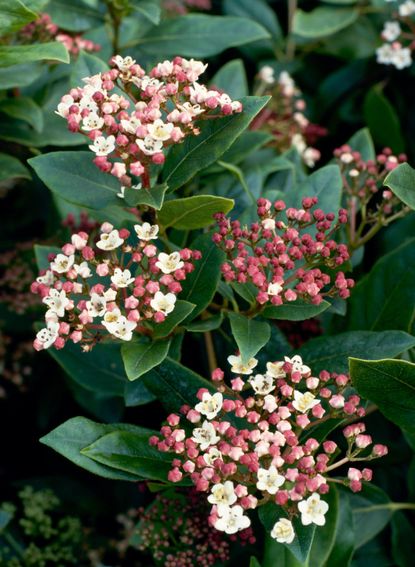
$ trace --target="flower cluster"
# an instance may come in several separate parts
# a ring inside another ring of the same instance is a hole
[[[196,565],[206,567],[226,563],[230,557],[230,547],[228,538],[210,526],[207,520],[209,513],[209,508],[208,504],[201,505],[199,496],[195,489],[190,490],[170,491],[168,495],[157,494],[153,503],[145,510],[139,510],[139,541],[138,548],[142,551],[149,550],[157,563],[167,567],[191,567]],[[238,535],[238,543],[243,544],[256,542],[250,527]]]
[[[31,341],[18,339],[13,339],[0,331],[0,354],[1,366],[0,389],[0,399],[7,398],[9,391],[23,393],[28,391],[28,380],[32,373],[33,355],[34,353]]]
[[[69,94],[64,95],[56,112],[66,119],[70,131],[84,133],[90,140],[89,148],[95,153],[94,163],[103,171],[112,174],[120,181],[122,198],[126,187],[131,187],[134,177],[142,181],[133,188],[150,188],[150,166],[164,164],[166,147],[182,142],[186,136],[200,134],[198,125],[201,121],[241,112],[242,104],[233,100],[225,93],[210,89],[196,81],[208,66],[201,62],[177,57],[172,61],[165,61],[155,66],[148,75],[131,57],[114,56],[111,61],[112,69],[107,72],[85,78],[85,86],[72,89]],[[125,93],[120,96],[119,87]]]
[[[349,219],[348,228],[349,245],[351,249],[357,249],[375,235],[381,228],[406,215],[410,210],[388,189],[383,186],[383,182],[388,173],[400,164],[407,160],[406,154],[393,155],[390,148],[385,148],[381,153],[377,155],[375,160],[363,160],[361,154],[347,145],[343,146],[335,150],[334,155],[341,170],[343,182],[343,189],[346,195]]]
[[[51,347],[62,348],[68,340],[81,343],[84,351],[88,351],[98,342],[107,337],[130,341],[134,333],[151,334],[150,322],[161,323],[174,310],[177,296],[181,289],[181,283],[194,268],[193,261],[201,257],[200,252],[184,249],[170,253],[160,252],[152,241],[158,238],[158,226],[147,223],[134,225],[134,236],[129,240],[130,232],[125,229],[118,230],[108,223],[103,223],[98,241],[89,243],[88,234],[82,232],[72,235],[71,242],[64,245],[60,254],[51,255],[49,268],[32,285],[32,291],[41,296],[43,302],[48,308],[45,317],[47,326],[37,333],[34,346],[37,351]]]
[[[180,415],[170,414],[160,436],[150,437],[150,443],[161,451],[175,453],[168,479],[172,482],[178,482],[189,476],[197,491],[206,493],[208,502],[212,505],[210,521],[217,530],[232,534],[247,528],[251,522],[248,511],[269,502],[278,504],[285,512],[272,529],[271,536],[281,543],[291,543],[295,537],[292,519],[298,516],[303,525],[324,525],[328,504],[320,497],[329,491],[330,471],[357,462],[371,460],[386,454],[388,449],[382,445],[372,445],[372,437],[365,433],[365,425],[358,421],[366,414],[359,397],[351,391],[349,376],[323,371],[314,377],[310,368],[297,355],[282,361],[268,362],[264,374],[253,374],[258,362],[254,357],[246,363],[238,356],[230,356],[231,372],[236,375],[231,381],[231,388],[224,383],[224,371],[217,369],[211,375],[218,391],[212,394],[206,389],[199,389],[197,396],[199,401],[194,407],[182,406]],[[343,430],[345,452],[332,440],[319,441],[312,436],[317,426],[330,418],[347,419],[350,423]],[[362,481],[371,481],[372,469],[347,468],[346,478],[336,479],[355,492],[362,490]]]
[[[31,43],[36,42],[40,43],[49,42],[55,40],[62,43],[72,55],[77,55],[82,50],[89,52],[95,52],[100,50],[101,46],[90,40],[84,38],[78,34],[73,35],[60,29],[57,25],[52,22],[51,17],[45,13],[39,16],[39,18],[23,27],[18,34],[18,40],[22,43]]]
[[[265,130],[274,136],[271,145],[280,152],[284,152],[294,146],[308,167],[313,167],[320,158],[320,151],[309,145],[317,141],[319,137],[326,135],[326,130],[320,126],[310,123],[304,113],[306,109],[306,103],[301,97],[301,93],[291,76],[285,71],[281,72],[278,78],[275,77],[273,67],[265,66],[260,69],[258,76],[260,83],[258,89],[258,93],[272,94],[272,98],[266,108],[253,121],[252,128]]]
[[[398,6],[398,10],[393,13],[393,19],[389,21],[385,22],[381,37],[384,43],[376,50],[377,62],[381,64],[393,66],[399,70],[412,66],[412,53],[415,48],[415,21],[412,19],[415,14],[415,2],[412,0],[406,0]]]
[[[257,201],[259,222],[254,223],[249,227],[241,227],[240,221],[230,221],[224,214],[217,214],[218,231],[213,235],[213,241],[224,250],[228,259],[222,266],[222,273],[225,281],[253,285],[252,291],[256,296],[256,300],[261,306],[270,303],[276,306],[299,299],[319,305],[325,297],[333,297],[337,295],[346,299],[350,294],[349,290],[354,284],[353,280],[346,278],[343,272],[339,271],[332,277],[330,270],[336,269],[349,259],[347,247],[343,244],[337,244],[332,238],[333,232],[348,221],[346,210],[340,209],[337,222],[333,213],[326,214],[320,209],[314,208],[319,200],[315,197],[302,199],[303,209],[287,208],[284,202],[279,200],[272,204],[269,200],[262,198]],[[315,236],[310,231],[310,227],[315,227]]]
[[[39,305],[39,300],[30,293],[30,285],[35,275],[35,265],[33,251],[33,242],[29,241],[15,244],[14,249],[4,251],[0,253],[0,302],[8,307],[8,309],[19,315],[26,313],[29,310]]]
[[[211,0],[163,0],[163,9],[175,15],[184,15],[191,10],[210,11],[212,8],[212,4]]]

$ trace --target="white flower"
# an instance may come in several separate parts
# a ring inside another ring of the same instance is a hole
[[[389,21],[384,24],[384,28],[381,35],[384,40],[391,42],[395,41],[399,36],[401,33],[401,28],[398,22],[393,21]]]
[[[270,413],[272,413],[277,409],[278,405],[275,396],[269,394],[264,397],[264,403],[263,408]]]
[[[238,374],[243,374],[247,375],[252,374],[252,370],[257,366],[258,360],[252,357],[246,364],[242,364],[242,360],[240,355],[232,355],[227,358],[227,360],[231,366],[231,372]]]
[[[73,97],[69,95],[66,95],[62,97],[61,101],[58,105],[56,110],[55,113],[64,118],[68,117],[70,107],[74,105],[75,103]]]
[[[275,230],[276,224],[275,220],[271,218],[267,218],[267,219],[262,220],[261,225],[262,223],[262,227],[266,230]]]
[[[211,489],[211,493],[207,499],[209,503],[220,506],[222,505],[229,506],[233,504],[237,501],[237,497],[234,489],[234,485],[232,481],[225,481],[224,484],[220,483],[213,485]]]
[[[155,265],[165,274],[169,274],[179,269],[183,268],[184,264],[180,257],[180,252],[175,252],[168,254],[162,252],[158,256],[158,260]]]
[[[63,317],[65,313],[65,309],[71,302],[66,296],[65,290],[59,291],[55,289],[51,289],[48,296],[44,297],[42,301],[47,305],[48,305],[49,309],[59,317]]]
[[[156,69],[158,73],[163,76],[168,76],[172,74],[174,69],[174,67],[173,62],[169,61],[170,60],[166,60],[162,62],[157,64]]]
[[[308,366],[304,365],[302,359],[300,355],[296,355],[291,358],[291,359],[288,357],[284,357],[285,361],[286,362],[290,363],[292,366],[292,372],[298,372],[304,375],[311,373],[311,369]]]
[[[329,505],[325,501],[321,500],[319,493],[314,493],[308,498],[298,503],[298,508],[301,514],[301,521],[303,525],[309,525],[313,523],[319,526],[323,526],[325,523],[325,515],[329,509]]]
[[[47,286],[50,286],[54,284],[55,278],[52,270],[47,270],[43,276],[36,277],[36,281]]]
[[[133,77],[132,80],[136,85],[144,91],[145,90],[149,87],[157,91],[158,90],[164,85],[164,83],[155,78],[152,78],[148,76],[142,76],[144,77],[140,78]]]
[[[349,164],[354,161],[354,157],[353,157],[352,153],[348,152],[344,152],[346,153],[341,154],[340,159],[343,163],[348,164]]]
[[[220,437],[216,435],[216,431],[213,425],[208,421],[203,421],[202,427],[193,429],[193,433],[192,440],[196,443],[200,445],[200,450],[205,451],[209,446],[214,445],[220,440]]]
[[[106,311],[102,323],[105,327],[110,324],[115,323],[119,320],[122,315],[121,314],[120,309],[116,308],[111,311]]]
[[[276,539],[277,543],[282,543],[291,544],[295,537],[295,534],[292,523],[286,518],[280,518],[274,525],[270,534],[272,538]]]
[[[292,138],[291,143],[292,145],[298,152],[301,156],[303,154],[307,147],[305,140],[301,134],[297,133]]]
[[[99,136],[94,140],[93,144],[88,146],[92,151],[96,153],[97,156],[105,156],[111,153],[115,150],[115,138],[112,134],[106,138],[103,136]]]
[[[151,123],[147,125],[148,134],[154,140],[165,141],[170,139],[172,130],[174,129],[174,125],[170,123],[165,123],[160,119],[156,119],[151,125]]]
[[[113,276],[111,276],[111,280],[114,285],[118,288],[124,288],[134,282],[135,278],[131,276],[131,271],[127,269],[122,271],[120,268],[115,268]]]
[[[260,395],[264,395],[268,394],[275,389],[275,385],[273,379],[273,377],[268,375],[257,374],[254,376],[249,378],[248,380],[255,392]]]
[[[266,65],[261,68],[258,74],[259,78],[264,82],[268,84],[273,84],[275,81],[274,69],[271,67]]]
[[[188,60],[183,58],[182,59],[181,65],[186,74],[187,78],[189,82],[193,82],[197,80],[200,75],[204,73],[208,65],[203,63],[202,61],[192,59]]]
[[[59,335],[59,323],[54,321],[48,321],[47,328],[43,329],[36,334],[36,340],[41,343],[44,349],[49,348],[55,341]]]
[[[204,460],[208,466],[209,466],[213,467],[216,460],[218,459],[222,459],[222,453],[215,447],[211,447],[208,452],[203,455]]]
[[[101,323],[105,326],[109,333],[116,337],[126,341],[132,340],[132,331],[137,327],[137,323],[133,321],[129,321],[125,316],[119,316],[116,321],[109,323],[105,320]]]
[[[51,269],[55,272],[60,273],[65,273],[73,266],[74,262],[74,255],[67,256],[63,254],[57,254],[57,255],[50,265]]]
[[[223,506],[218,509],[218,518],[214,524],[214,526],[217,530],[222,531],[228,534],[233,534],[249,527],[251,523],[249,518],[243,514],[244,510],[240,505],[236,505],[232,507],[227,507]]]
[[[151,136],[147,136],[143,139],[136,139],[136,143],[142,152],[146,155],[153,155],[162,151],[163,145],[163,141],[153,139]]]
[[[273,296],[278,295],[282,292],[283,288],[283,287],[280,283],[274,282],[270,283],[269,283],[267,291],[268,295],[269,295]]]
[[[202,397],[202,401],[195,406],[195,410],[202,414],[206,416],[209,420],[214,418],[221,410],[223,402],[223,397],[221,393],[216,393],[212,395],[208,392],[204,392]]]
[[[399,8],[399,14],[401,17],[405,17],[410,16],[415,13],[415,3],[411,0],[407,0],[407,1],[400,5]]]
[[[106,300],[106,301],[110,302],[115,301],[116,297],[117,297],[117,293],[114,289],[110,288],[104,292],[104,296]]]
[[[155,310],[153,311],[164,313],[162,314],[167,315],[173,311],[175,307],[176,297],[173,293],[169,293],[165,294],[163,292],[157,291],[154,296],[149,305]]]
[[[92,273],[90,269],[87,261],[85,261],[80,264],[74,264],[74,269],[77,274],[81,277],[85,279],[91,277]]]
[[[100,317],[104,316],[106,312],[106,298],[96,293],[92,293],[90,301],[86,301],[86,307],[88,312],[90,316],[95,317],[99,316]]]
[[[81,113],[83,110],[87,110],[91,113],[97,113],[98,111],[98,107],[97,103],[93,100],[92,96],[89,96],[87,93],[86,95],[82,97],[79,103],[79,109]]]
[[[186,102],[182,104],[177,104],[178,109],[191,115],[192,117],[197,116],[205,112],[205,108],[204,110],[199,104],[194,104],[193,106],[190,102]]]
[[[394,51],[391,63],[399,70],[401,70],[412,65],[411,49],[407,48],[402,48],[394,50]]]
[[[267,374],[273,377],[274,378],[280,378],[285,377],[286,373],[283,369],[284,363],[283,361],[279,361],[277,362],[267,362],[266,366],[267,370]]]
[[[124,58],[120,55],[116,55],[112,59],[114,63],[118,68],[120,71],[125,72],[129,70],[131,66],[132,66],[137,62],[134,60],[129,56],[128,56]]]
[[[311,409],[321,401],[317,398],[310,392],[302,393],[298,391],[294,391],[294,400],[292,403],[293,407],[298,411],[302,413],[305,413]]]
[[[376,52],[377,62],[380,64],[384,64],[388,65],[391,64],[394,52],[393,48],[390,44],[386,43],[381,46],[382,47],[377,48]]]
[[[120,238],[118,230],[114,229],[107,233],[101,233],[100,238],[96,245],[99,249],[107,251],[116,249],[124,243],[124,239]]]
[[[82,126],[83,130],[88,131],[89,131],[102,128],[104,124],[104,119],[96,114],[97,113],[89,113],[88,116],[83,119]]]
[[[304,162],[307,166],[311,168],[315,166],[316,162],[320,159],[321,155],[320,151],[316,149],[311,147],[307,147],[303,153],[302,158]]]
[[[151,225],[147,222],[145,222],[141,225],[137,224],[133,226],[135,230],[139,239],[145,241],[157,239],[159,231],[158,225]]]
[[[263,468],[259,468],[257,475],[258,480],[256,484],[258,490],[265,491],[271,494],[276,494],[285,481],[285,477],[279,474],[277,469],[275,466],[271,466],[268,470]]]
[[[296,92],[295,83],[291,76],[290,76],[288,72],[284,71],[283,70],[280,74],[278,79],[278,83],[281,87],[284,95],[288,97],[293,96]]]

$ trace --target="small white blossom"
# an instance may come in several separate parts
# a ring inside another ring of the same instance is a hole
[[[384,40],[391,42],[395,41],[400,35],[401,33],[401,28],[399,23],[394,21],[389,21],[384,23],[384,28],[381,35]]]
[[[165,294],[163,292],[157,291],[154,296],[150,303],[150,305],[155,311],[163,313],[164,315],[168,315],[170,313],[174,310],[176,301],[176,297],[173,293],[169,293]]]
[[[64,118],[68,117],[70,107],[74,105],[75,103],[73,97],[69,95],[64,95],[61,100],[62,101],[58,104],[56,112],[55,113]]]
[[[159,229],[158,225],[151,225],[147,222],[145,222],[141,225],[137,224],[133,226],[135,230],[139,239],[145,241],[153,240],[158,238]]]
[[[117,55],[113,57],[113,61],[120,71],[125,72],[129,70],[131,66],[132,66],[137,62],[131,58],[132,57],[128,56],[124,58],[119,55]]]
[[[50,286],[54,284],[55,278],[52,270],[47,270],[43,276],[36,277],[36,281],[47,286]]]
[[[276,388],[274,382],[273,377],[268,375],[257,374],[254,376],[249,378],[248,381],[250,383],[256,394],[263,395],[269,394],[273,390]]]
[[[89,131],[99,129],[104,125],[104,119],[96,114],[97,113],[90,113],[85,117],[82,122],[82,129],[86,131]]]
[[[204,460],[208,466],[213,467],[216,460],[218,459],[222,459],[222,453],[215,447],[211,447],[208,452],[203,455]]]
[[[111,276],[111,280],[114,285],[118,288],[124,288],[134,282],[135,278],[131,274],[130,270],[127,269],[123,270],[119,268],[115,268],[113,276]]]
[[[98,136],[91,145],[87,146],[98,156],[105,156],[111,154],[115,149],[115,138],[112,134],[106,138],[103,136]]]
[[[59,317],[63,317],[65,313],[65,308],[72,303],[70,301],[66,296],[66,294],[64,290],[59,291],[55,289],[51,289],[48,296],[44,297],[42,301],[49,307],[50,311],[54,313]]]
[[[238,374],[243,374],[247,375],[252,374],[252,370],[257,366],[258,360],[252,357],[246,364],[242,364],[242,360],[240,355],[232,355],[227,358],[227,360],[231,366],[231,372]]]
[[[106,298],[96,293],[92,293],[90,300],[86,302],[86,307],[88,312],[90,316],[95,317],[103,317],[106,312]]]
[[[282,292],[283,288],[283,286],[279,283],[275,282],[273,283],[269,283],[267,291],[268,295],[269,295],[273,296],[278,295]]]
[[[169,274],[179,269],[183,268],[184,264],[180,257],[180,252],[175,252],[168,254],[162,252],[158,256],[158,260],[155,265],[165,274]]]
[[[163,141],[153,139],[151,136],[147,136],[143,139],[139,139],[141,138],[136,139],[136,143],[142,152],[146,155],[153,155],[162,151],[163,145]]]
[[[49,348],[55,341],[59,335],[59,323],[52,321],[48,321],[47,328],[43,329],[36,334],[36,339],[42,346],[45,349]]]
[[[268,470],[263,468],[259,468],[257,474],[258,481],[257,481],[256,485],[259,490],[268,492],[270,494],[276,494],[285,481],[285,477],[279,474],[278,470],[275,466],[271,466]]]
[[[402,17],[406,17],[410,16],[415,13],[415,2],[411,0],[407,0],[407,1],[400,5],[398,9],[399,9],[399,15]]]
[[[125,341],[130,341],[132,338],[132,331],[137,327],[137,323],[133,321],[129,321],[125,316],[119,316],[115,322],[109,323],[104,320],[102,324],[104,325],[110,334]]]
[[[300,355],[296,355],[291,358],[291,359],[288,357],[284,357],[284,360],[292,365],[292,372],[298,372],[302,374],[303,375],[307,375],[311,373],[311,369],[303,363],[302,359]]]
[[[237,495],[235,494],[234,483],[231,481],[225,481],[224,484],[220,483],[213,485],[211,489],[211,493],[207,499],[209,503],[220,506],[224,505],[229,507],[237,501]]]
[[[208,421],[203,421],[202,427],[193,429],[193,433],[192,440],[196,443],[200,445],[200,450],[205,451],[208,447],[212,445],[216,445],[221,438],[217,435],[214,426]]]
[[[170,123],[165,123],[160,119],[154,120],[154,122],[147,125],[148,135],[155,140],[162,141],[166,141],[170,139],[171,135],[174,125]]]
[[[258,74],[259,78],[264,82],[268,84],[272,84],[275,82],[275,78],[274,69],[270,66],[265,65],[261,68]]]
[[[274,378],[281,378],[285,377],[286,373],[283,369],[284,363],[283,361],[280,361],[276,362],[267,362],[266,366],[267,370],[267,374]]]
[[[263,408],[270,413],[272,413],[277,409],[278,405],[275,396],[268,394],[269,395],[265,395]]]
[[[298,503],[298,508],[301,514],[301,521],[303,525],[309,525],[313,523],[319,526],[323,526],[325,523],[325,515],[329,509],[329,505],[325,501],[321,500],[319,493],[314,493],[308,498]]]
[[[195,406],[195,410],[204,415],[210,420],[216,417],[221,410],[223,402],[223,398],[222,394],[218,392],[212,395],[208,392],[204,392],[202,396],[202,401]]]
[[[294,400],[292,403],[293,407],[298,411],[302,413],[305,413],[311,409],[315,406],[320,403],[320,400],[314,396],[311,392],[302,393],[298,391],[294,391]]]
[[[193,59],[193,58],[189,60],[182,58],[181,65],[186,74],[189,81],[194,83],[202,73],[203,74],[209,64],[205,64],[201,61]]]
[[[278,79],[278,84],[282,87],[283,93],[285,96],[289,97],[293,96],[296,92],[295,82],[289,74],[288,72],[284,71],[282,71],[279,76]]]
[[[128,120],[123,118],[120,122],[122,127],[125,132],[132,134],[136,134],[137,128],[141,126],[141,121],[135,116],[131,116]]]
[[[270,534],[272,538],[276,540],[279,543],[291,544],[295,537],[295,533],[293,527],[292,522],[285,518],[280,518],[274,525]]]
[[[96,245],[102,250],[107,251],[113,250],[117,248],[123,244],[124,240],[119,235],[119,231],[115,229],[107,233],[101,233],[100,238]]]
[[[244,515],[242,506],[236,505],[232,507],[227,507],[223,506],[218,509],[218,518],[214,524],[214,526],[217,530],[222,531],[228,534],[234,534],[249,527],[251,523],[249,517]]]
[[[275,230],[276,224],[275,220],[271,218],[267,218],[267,219],[262,220],[261,224],[262,224],[263,229],[268,230]]]
[[[64,254],[57,254],[57,255],[50,265],[51,269],[55,272],[60,273],[64,273],[68,272],[71,267],[73,266],[74,262],[74,255],[67,256]]]
[[[92,276],[92,272],[89,267],[88,262],[85,261],[80,264],[74,264],[74,269],[77,274],[78,275],[83,278],[86,279]]]

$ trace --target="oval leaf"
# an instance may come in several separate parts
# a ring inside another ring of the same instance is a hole
[[[233,208],[234,200],[208,195],[200,195],[191,197],[172,200],[165,203],[158,215],[158,219],[165,228],[170,227],[186,230],[202,228],[211,224],[214,222],[213,215],[220,212],[227,214]]]
[[[259,350],[269,341],[271,334],[269,323],[261,321],[256,321],[245,316],[235,313],[229,313],[228,316],[230,320],[233,337],[234,337],[239,349],[243,363],[247,363],[249,359],[256,355]]]

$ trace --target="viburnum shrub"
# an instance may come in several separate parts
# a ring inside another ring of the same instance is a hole
[[[411,565],[412,518],[402,511],[414,509],[409,463],[415,430],[414,312],[415,246],[413,226],[415,174],[408,162],[413,158],[413,114],[409,105],[412,81],[413,2],[279,2],[272,0],[91,0],[9,1],[0,20],[0,195],[8,212],[1,221],[5,232],[0,258],[0,320],[9,327],[0,333],[4,375],[0,395],[11,405],[3,415],[3,429],[15,427],[14,415],[36,416],[34,432],[22,421],[17,439],[6,436],[2,454],[25,459],[24,475],[48,485],[38,474],[33,437],[72,462],[57,475],[43,448],[42,465],[60,494],[75,493],[89,522],[105,526],[87,560],[95,565],[204,567],[343,567],[367,564],[374,553],[379,565]],[[13,520],[0,513],[0,549],[7,543],[7,567],[21,567],[22,551]],[[126,530],[117,542],[114,533],[118,516]],[[103,479],[74,472],[72,463]],[[0,465],[6,485],[11,475],[7,465]],[[51,566],[58,561],[47,546]]]

